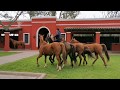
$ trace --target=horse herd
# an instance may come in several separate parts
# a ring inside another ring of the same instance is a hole
[[[39,38],[40,39],[39,54],[37,57],[37,66],[39,66],[39,65],[38,61],[40,57],[42,57],[43,54],[45,57],[45,68],[46,66],[46,59],[48,55],[49,57],[49,59],[51,63],[54,63],[54,60],[55,56],[58,62],[57,65],[57,69],[58,71],[62,69],[65,63],[66,65],[67,63],[67,58],[68,54],[71,60],[71,65],[73,68],[74,64],[77,64],[77,59],[75,58],[79,57],[80,60],[79,65],[79,66],[81,65],[82,57],[84,58],[83,64],[87,64],[86,58],[85,54],[88,54],[88,56],[94,58],[94,60],[92,64],[92,65],[97,61],[98,57],[98,55],[100,56],[103,62],[105,67],[107,66],[105,59],[103,56],[102,52],[104,51],[107,58],[107,61],[111,60],[110,59],[107,49],[106,45],[105,44],[91,43],[92,44],[81,43],[74,38],[72,38],[70,42],[65,41],[65,40],[66,39],[62,38],[61,42],[54,42],[54,37],[53,39],[52,35],[48,35],[46,38],[46,40],[44,40],[44,35],[40,35]],[[94,52],[95,56],[93,54]]]

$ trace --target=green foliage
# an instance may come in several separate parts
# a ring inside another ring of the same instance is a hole
[[[45,73],[47,74],[46,79],[119,79],[120,77],[120,56],[118,55],[111,55],[111,59],[110,62],[107,62],[108,66],[109,67],[105,68],[101,59],[99,58],[94,65],[95,66],[91,66],[91,65],[93,61],[93,59],[88,59],[87,57],[88,65],[84,66],[83,65],[79,66],[74,66],[74,67],[73,69],[70,65],[70,61],[68,57],[68,64],[66,65],[65,66],[62,70],[58,72],[56,69],[57,64],[57,60],[56,59],[54,65],[51,65],[50,61],[49,61],[47,57],[47,66],[45,69],[44,64],[44,57],[40,58],[39,61],[40,66],[38,67],[37,68],[36,61],[36,57],[38,56],[28,57],[30,58],[25,58],[21,60],[15,62],[2,65],[0,65],[0,70],[3,71],[13,71],[28,72],[41,73]],[[77,58],[77,59],[79,63],[79,58]]]

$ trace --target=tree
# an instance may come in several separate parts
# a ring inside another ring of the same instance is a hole
[[[2,21],[0,19],[0,23],[5,31],[9,31],[10,26],[16,21],[23,12],[24,11],[17,11],[16,15],[14,16],[16,17],[14,17],[10,15],[6,12],[4,13],[0,13],[0,16],[6,18],[10,19],[9,20],[9,21],[8,25],[4,25]]]
[[[59,19],[63,18],[64,19],[74,19],[79,15],[80,11],[61,11],[59,17]]]
[[[103,13],[106,19],[107,18],[113,18],[120,17],[120,11],[104,11]]]
[[[27,11],[28,15],[29,13],[30,19],[35,16],[56,16],[57,12],[55,11]],[[59,18],[59,19],[63,18],[64,19],[74,19],[78,16],[80,11],[60,11]]]
[[[19,17],[23,12],[24,11],[17,11],[16,15],[15,16],[15,17],[12,16],[6,12],[2,11],[4,12],[0,13],[0,17],[1,17],[9,19],[9,21],[8,25],[4,25],[4,24],[0,19],[0,24],[1,24],[4,30],[3,31],[3,32],[8,31],[8,33],[10,29],[9,29],[11,26]],[[8,51],[9,50],[8,46],[9,48],[9,43],[8,45],[9,41],[6,37],[5,39],[6,36],[3,38],[0,37],[0,42],[4,42],[6,40],[8,40],[7,44],[6,42],[5,42],[4,49]]]

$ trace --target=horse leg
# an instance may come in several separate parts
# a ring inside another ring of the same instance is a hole
[[[61,63],[61,68],[65,67],[64,66],[65,62],[63,64],[63,61],[60,56],[59,56]]]
[[[97,61],[98,57],[98,53],[95,53],[96,58],[93,62],[92,65],[93,67],[93,64]]]
[[[48,66],[47,65],[46,63],[47,55],[45,55],[45,63],[44,67]]]
[[[39,66],[39,65],[38,61],[41,56],[43,55],[39,54],[37,58],[37,66]]]
[[[80,52],[79,55],[79,60],[80,58],[79,67],[81,64],[82,58]]]
[[[69,56],[71,60],[71,65],[73,69],[73,59],[70,53]]]
[[[54,62],[52,59],[52,54],[49,58],[49,59],[52,65],[53,63],[54,65],[53,61]]]
[[[105,67],[107,66],[107,65],[103,56],[101,52],[99,55],[101,58],[103,62]]]
[[[87,66],[87,63],[85,54],[82,53],[83,59],[84,57],[83,66],[84,64],[85,66],[84,62],[85,64],[85,61]]]
[[[25,49],[25,45],[23,44],[21,44],[22,48]]]
[[[56,55],[56,59],[58,60],[57,68],[59,72],[61,69],[61,63],[60,56],[58,55]]]
[[[54,63],[55,54],[53,54],[53,58],[52,60]]]
[[[15,50],[16,46],[14,43],[14,48]]]

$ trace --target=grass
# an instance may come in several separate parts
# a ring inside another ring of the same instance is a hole
[[[12,55],[17,53],[19,52],[0,52],[0,58],[1,56],[5,56]]]
[[[38,56],[34,56],[27,58],[25,58],[21,60],[15,62],[2,65],[0,65],[0,70],[3,71],[11,71],[28,72],[41,73],[45,73],[47,74],[46,79],[120,79],[120,56],[118,55],[111,55],[111,59],[110,62],[107,62],[108,66],[109,67],[105,68],[101,59],[98,59],[94,65],[95,66],[91,66],[91,65],[93,61],[93,60],[90,59],[89,61],[87,58],[88,64],[89,65],[83,66],[84,65],[78,66],[74,66],[74,67],[73,69],[70,65],[70,60],[68,60],[68,64],[60,71],[59,72],[56,70],[56,66],[57,62],[56,60],[54,65],[51,65],[50,61],[49,63],[49,60],[47,60],[47,66],[48,67],[44,68],[44,57],[42,57],[39,61],[40,66],[38,67],[37,68],[36,61],[36,57]],[[79,62],[79,59],[78,60]]]

